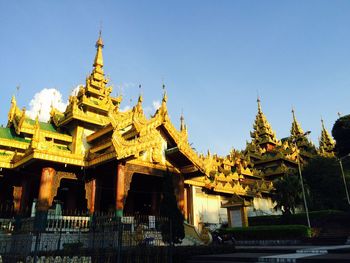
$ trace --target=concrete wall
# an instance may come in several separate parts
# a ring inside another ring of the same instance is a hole
[[[204,223],[215,224],[219,224],[228,222],[227,209],[225,208],[221,208],[221,201],[227,200],[222,197],[218,195],[213,195],[207,194],[202,191],[202,188],[198,187],[192,186],[193,194],[193,213],[194,225],[200,230]]]

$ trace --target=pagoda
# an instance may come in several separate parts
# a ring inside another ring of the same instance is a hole
[[[63,210],[96,212],[101,211],[114,211],[118,216],[138,214],[158,215],[162,196],[161,190],[164,173],[169,173],[173,178],[178,205],[188,223],[197,224],[203,221],[200,217],[203,201],[203,193],[215,199],[217,209],[221,211],[224,222],[231,214],[233,202],[235,210],[239,199],[239,220],[241,225],[247,225],[245,208],[256,194],[269,191],[272,185],[264,180],[258,170],[254,169],[248,157],[234,151],[224,158],[214,155],[199,155],[188,142],[188,133],[183,114],[180,119],[180,130],[176,129],[170,120],[167,108],[168,97],[165,91],[159,108],[150,118],[146,118],[143,108],[143,96],[139,96],[136,105],[125,111],[120,110],[122,96],[112,97],[113,89],[105,75],[104,70],[103,52],[104,44],[100,33],[96,45],[96,51],[92,71],[85,80],[85,85],[79,86],[77,93],[70,96],[68,105],[63,113],[52,106],[49,122],[41,122],[38,117],[34,119],[29,118],[25,108],[20,109],[14,96],[11,100],[7,127],[0,127],[0,167],[2,174],[0,181],[0,200],[17,214],[30,215],[28,208],[35,206],[35,210],[44,213],[61,203]],[[279,143],[274,137],[270,139],[270,131],[261,126],[264,117],[260,111],[261,119],[256,122],[261,135],[266,137],[266,141],[259,141],[259,146],[266,150]]]
[[[295,167],[296,163],[296,148],[287,140],[278,140],[275,133],[272,129],[270,124],[267,119],[262,110],[260,98],[257,99],[258,106],[258,111],[253,126],[253,130],[250,134],[252,139],[251,142],[247,143],[246,149],[242,152],[249,157],[254,165],[255,169],[259,170],[262,177],[266,180],[271,181],[285,174],[290,167]]]
[[[332,137],[328,131],[325,127],[323,119],[321,119],[322,128],[321,129],[321,135],[319,139],[319,144],[318,153],[320,156],[327,157],[335,157],[335,143]]]

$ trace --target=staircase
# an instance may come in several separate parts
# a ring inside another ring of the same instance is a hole
[[[201,238],[200,235],[194,226],[186,223],[184,223],[185,238],[182,241],[181,245],[184,246],[192,246],[203,245],[204,243]]]

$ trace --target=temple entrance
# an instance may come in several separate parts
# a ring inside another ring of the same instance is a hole
[[[83,212],[87,211],[87,202],[85,198],[85,193],[84,182],[77,180],[65,179],[61,179],[59,188],[58,189],[57,194],[54,198],[55,201],[61,203],[62,210],[68,212],[68,213]]]
[[[0,217],[3,217],[12,216],[13,212],[13,200],[14,202],[13,195],[13,188],[10,183],[8,179],[7,181],[3,176],[1,177],[0,178]]]
[[[144,215],[159,215],[159,211],[162,192],[162,177],[156,176],[147,175],[135,173],[133,176],[129,191],[128,192],[124,209],[124,214],[129,215],[141,214]]]

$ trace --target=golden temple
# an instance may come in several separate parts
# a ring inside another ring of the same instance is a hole
[[[160,108],[150,118],[146,118],[142,105],[143,99],[140,95],[135,106],[129,110],[120,111],[121,97],[112,97],[112,87],[108,85],[109,80],[105,76],[102,50],[104,46],[101,33],[96,43],[96,53],[91,74],[87,77],[85,85],[80,86],[77,95],[70,96],[68,105],[64,113],[52,107],[49,122],[40,122],[37,116],[35,120],[28,118],[25,108],[21,109],[17,106],[16,97],[12,97],[7,126],[0,128],[0,167],[2,175],[0,179],[0,203],[11,206],[16,213],[29,213],[25,210],[35,202],[37,211],[46,211],[57,202],[61,202],[65,210],[116,211],[118,215],[138,213],[147,214],[158,214],[161,197],[160,189],[163,175],[167,170],[173,177],[178,204],[188,222],[195,225],[211,221],[228,221],[230,225],[247,225],[247,209],[262,210],[271,208],[270,192],[273,188],[272,180],[285,174],[288,169],[297,167],[297,154],[304,161],[316,154],[333,156],[334,142],[323,123],[319,150],[314,146],[305,135],[295,116],[294,110],[290,137],[280,140],[276,136],[262,110],[260,99],[258,99],[258,110],[251,134],[252,139],[243,151],[232,150],[227,156],[221,157],[209,152],[205,155],[199,154],[192,148],[188,141],[187,129],[182,115],[179,131],[171,122],[167,108],[167,94],[164,92]],[[206,210],[202,207],[206,201]],[[213,215],[207,215],[211,211]]]

